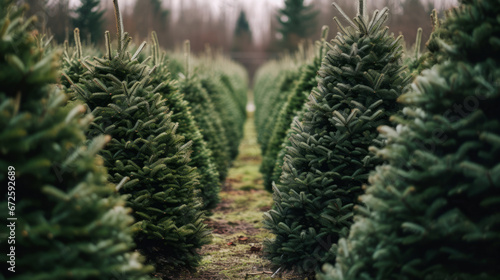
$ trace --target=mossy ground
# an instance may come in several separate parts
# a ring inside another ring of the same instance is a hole
[[[274,273],[271,264],[262,254],[262,241],[266,238],[273,238],[272,234],[262,228],[262,218],[263,212],[269,210],[273,202],[271,193],[264,190],[262,176],[259,169],[262,160],[259,147],[257,143],[253,117],[250,112],[245,126],[244,137],[239,149],[239,154],[231,169],[221,192],[221,202],[206,222],[213,230],[213,238],[212,243],[202,248],[203,259],[197,272],[183,274],[179,279],[197,279],[201,280],[230,279],[292,279],[301,280],[305,278],[289,273],[276,274],[274,278],[270,278]]]

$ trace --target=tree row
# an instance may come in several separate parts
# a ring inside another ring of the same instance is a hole
[[[443,19],[432,13],[433,31],[422,55],[418,49],[421,29],[418,33],[416,48],[409,50],[402,45],[402,36],[396,37],[384,26],[388,16],[388,8],[368,14],[364,1],[360,0],[356,17],[350,18],[337,4],[333,4],[344,19],[334,19],[340,31],[333,40],[318,42],[315,56],[309,55],[306,60],[290,57],[268,63],[259,70],[255,84],[256,124],[264,158],[262,169],[266,187],[273,192],[274,207],[264,214],[264,226],[276,236],[264,244],[265,252],[274,265],[282,270],[294,270],[323,279],[498,279],[500,271],[496,263],[500,242],[500,116],[496,108],[500,103],[500,62],[497,53],[500,48],[500,5],[494,0],[462,0],[459,6],[446,12]]]
[[[9,279],[149,279],[155,275],[166,278],[184,269],[194,269],[201,259],[199,249],[210,242],[210,230],[202,222],[219,201],[219,189],[236,154],[246,116],[245,110],[247,85],[245,69],[218,54],[207,53],[198,57],[191,56],[187,41],[184,53],[167,52],[160,48],[156,33],[151,34],[151,43],[134,45],[130,36],[124,31],[118,1],[114,1],[117,20],[117,38],[113,39],[109,32],[104,33],[105,46],[103,50],[81,44],[79,29],[74,31],[74,44],[54,45],[32,27],[37,18],[23,18],[25,7],[17,7],[13,0],[0,0],[0,154],[1,182],[17,200],[1,201],[2,217],[9,214],[6,209],[11,209],[17,219],[13,233],[2,231],[2,241],[13,235],[13,243],[1,242],[1,252],[13,252],[14,256],[6,256],[17,272],[1,271]]]

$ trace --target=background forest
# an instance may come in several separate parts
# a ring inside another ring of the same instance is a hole
[[[180,48],[184,40],[188,39],[191,43],[191,50],[196,53],[202,52],[209,46],[226,54],[246,67],[252,80],[255,70],[266,61],[278,57],[283,48],[293,50],[302,39],[312,41],[320,39],[319,29],[324,25],[332,26],[331,34],[337,34],[336,26],[332,24],[332,18],[340,15],[331,5],[332,0],[289,1],[298,3],[296,11],[287,11],[283,0],[236,1],[222,0],[125,0],[122,5],[124,26],[139,45],[152,30],[160,33],[159,40],[161,46],[168,49]],[[29,13],[37,15],[41,29],[53,35],[55,40],[60,43],[71,37],[73,28],[78,25],[82,31],[82,39],[98,44],[103,44],[104,36],[93,37],[89,34],[102,34],[102,30],[115,30],[114,15],[111,1],[87,0],[20,0],[31,5]],[[395,34],[402,33],[408,46],[413,46],[418,27],[423,28],[422,49],[432,30],[429,14],[434,8],[441,11],[457,4],[457,0],[375,0],[367,2],[369,10],[380,9],[386,6],[391,10],[387,24]],[[355,14],[357,1],[347,0],[337,1],[347,14]]]

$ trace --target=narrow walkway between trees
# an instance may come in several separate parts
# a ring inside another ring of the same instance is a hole
[[[206,222],[209,227],[213,229],[213,239],[212,243],[202,248],[203,259],[197,272],[191,274],[185,273],[180,279],[218,280],[229,279],[279,279],[300,280],[304,278],[296,277],[291,274],[278,274],[271,278],[273,273],[270,262],[262,256],[262,243],[265,238],[272,238],[272,234],[262,228],[262,216],[264,211],[268,211],[272,203],[272,195],[263,189],[262,176],[259,169],[262,160],[255,129],[253,115],[249,113],[244,130],[244,138],[240,144],[238,157],[234,162],[221,192],[221,202]]]

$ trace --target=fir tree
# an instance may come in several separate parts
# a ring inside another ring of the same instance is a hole
[[[224,137],[227,141],[229,146],[229,155],[231,160],[235,158],[238,153],[239,143],[243,135],[242,127],[243,125],[242,120],[244,120],[240,114],[236,105],[226,91],[228,90],[220,83],[222,82],[215,80],[218,78],[211,75],[209,77],[205,77],[200,80],[202,86],[210,97],[214,104],[214,107],[217,108],[224,125],[224,130],[225,134]]]
[[[219,174],[221,182],[226,178],[231,159],[228,141],[225,137],[225,129],[222,124],[219,112],[217,112],[210,96],[203,87],[197,74],[190,74],[190,52],[189,41],[186,41],[185,48],[186,63],[183,69],[185,74],[179,81],[179,91],[183,94],[186,101],[188,101],[192,113],[197,125],[201,131],[204,139],[207,143],[208,147],[212,152]]]
[[[280,146],[280,150],[277,156],[275,164],[273,171],[271,185],[279,183],[281,175],[283,172],[283,166],[285,159],[286,152],[288,147],[291,147],[292,143],[291,141],[291,137],[293,134],[293,127],[297,125],[293,124],[296,122],[298,123],[302,122],[304,113],[306,112],[306,107],[307,103],[304,103],[301,108],[294,117],[287,131],[284,141]]]
[[[445,40],[437,40],[438,52],[433,56],[449,58],[420,73],[412,86],[412,90],[398,98],[406,106],[403,116],[393,117],[396,129],[386,126],[379,129],[389,145],[381,149],[373,149],[378,155],[389,163],[378,167],[370,177],[370,183],[361,199],[367,207],[361,207],[348,239],[340,242],[336,268],[328,267],[323,279],[499,279],[498,254],[500,250],[499,204],[500,198],[500,116],[497,109],[500,104],[500,59],[498,55],[500,48],[500,26],[498,22],[500,6],[496,0],[468,0],[450,11],[442,25],[442,34],[454,34]]]
[[[2,230],[0,247],[3,253],[14,255],[15,266],[12,271],[5,270],[1,273],[9,279],[100,279],[105,280],[121,277],[128,279],[151,279],[145,275],[154,268],[144,266],[138,253],[129,253],[134,246],[129,227],[133,220],[124,206],[124,200],[115,193],[114,186],[107,183],[107,173],[96,154],[109,139],[103,136],[93,139],[88,146],[84,145],[85,137],[83,132],[90,120],[90,116],[80,118],[85,109],[82,105],[63,107],[66,97],[53,83],[57,82],[59,57],[38,47],[32,34],[33,17],[25,21],[21,16],[25,10],[16,8],[14,1],[0,0],[0,70],[0,167],[3,171],[0,175],[0,181],[11,199],[1,200],[2,217],[5,221],[8,208],[14,213],[8,218],[18,218],[8,223],[15,224],[15,239],[7,239],[11,231]]]
[[[208,148],[206,143],[196,123],[188,105],[183,96],[178,89],[178,84],[171,77],[166,56],[161,51],[156,33],[152,32],[153,42],[152,64],[156,67],[156,71],[152,75],[152,85],[157,91],[161,93],[168,107],[172,113],[172,121],[179,124],[177,133],[192,141],[192,149],[193,151],[189,165],[197,168],[200,174],[199,183],[199,187],[201,191],[201,196],[203,200],[203,209],[208,210],[215,208],[219,201],[220,182],[218,172],[212,158],[212,153]]]
[[[239,112],[240,120],[241,126],[240,124],[241,135],[243,135],[243,128],[247,115],[247,104],[248,78],[248,74],[243,66],[223,58],[222,56],[217,59],[223,61],[222,65],[220,66],[220,70],[225,70],[220,72],[219,76],[221,84],[225,87],[228,93],[235,105]]]
[[[83,75],[87,70],[82,62],[90,57],[98,56],[102,55],[99,50],[89,45],[82,44],[81,39],[80,32],[79,28],[75,28],[74,33],[74,46],[71,50],[68,40],[64,42],[63,50],[63,54],[61,58],[62,69],[61,78],[61,83],[66,91],[71,94],[73,93],[71,89],[71,84],[78,83]]]
[[[255,120],[260,120],[260,124],[257,125],[258,129],[258,139],[263,155],[267,150],[269,142],[272,135],[273,129],[282,107],[286,102],[288,97],[295,87],[300,75],[300,68],[296,69],[287,69],[281,72],[277,83],[278,87],[270,87],[272,91],[266,93],[269,97],[269,99],[260,101],[259,108],[263,108],[258,111],[259,117]]]
[[[252,47],[252,34],[245,12],[241,10],[236,22],[236,26],[234,32],[234,36],[232,50],[236,52],[241,51],[249,51]]]
[[[285,0],[285,7],[279,10],[277,17],[278,22],[282,26],[277,30],[283,35],[282,41],[285,47],[291,49],[295,49],[300,39],[306,38],[315,27],[316,23],[316,17],[319,12],[313,10],[313,5],[305,5],[303,0]]]
[[[296,85],[291,93],[288,97],[286,102],[280,111],[277,119],[264,155],[260,170],[262,172],[264,180],[264,185],[267,190],[272,191],[272,186],[274,169],[278,160],[278,155],[281,149],[281,145],[284,141],[291,124],[293,118],[303,106],[312,89],[317,86],[317,71],[319,70],[325,46],[328,27],[324,26],[322,30],[323,42],[317,42],[317,53],[311,62],[302,67],[299,81]]]
[[[217,112],[220,117],[228,144],[231,161],[237,157],[240,142],[243,136],[243,128],[246,118],[246,99],[248,84],[245,78],[247,75],[246,71],[242,66],[231,61],[224,57],[220,54],[212,55],[210,47],[206,49],[205,55],[200,57],[197,64],[198,74],[202,86],[207,92]]]
[[[352,26],[344,27],[337,21],[340,32],[333,42],[333,48],[328,51],[318,72],[320,77],[318,85],[311,94],[301,123],[295,122],[291,139],[292,145],[287,150],[280,183],[274,189],[275,208],[266,213],[264,223],[266,228],[276,235],[276,239],[265,242],[265,251],[274,264],[285,269],[293,268],[305,272],[314,272],[322,263],[335,261],[337,239],[345,234],[352,223],[352,209],[370,172],[381,161],[374,158],[367,148],[376,143],[377,127],[389,122],[388,118],[401,108],[395,101],[406,86],[409,80],[402,66],[402,35],[396,39],[383,25],[388,15],[388,9],[375,12],[372,18],[368,20],[363,0],[360,0],[358,16],[353,20],[347,19]]]
[[[120,188],[120,192],[129,196],[127,205],[132,208],[136,223],[132,226],[138,248],[145,254],[149,261],[156,263],[157,269],[172,273],[183,267],[191,268],[197,265],[200,259],[197,249],[208,242],[208,231],[203,223],[204,215],[200,209],[201,204],[194,190],[198,180],[196,170],[189,166],[191,142],[185,142],[184,138],[176,134],[177,124],[172,122],[171,115],[161,94],[151,83],[151,74],[155,69],[148,68],[147,61],[138,62],[137,57],[144,47],[145,43],[141,44],[133,56],[127,51],[131,38],[124,32],[117,0],[114,0],[115,12],[117,16],[118,38],[118,48],[116,52],[112,51],[109,32],[106,32],[106,56],[82,62],[89,69],[79,84],[73,85],[77,97],[85,102],[95,118],[88,135],[92,137],[97,134],[106,133],[113,138],[101,154],[109,170],[111,182],[119,182],[128,176],[132,179]]]
[[[102,34],[104,21],[103,17],[104,11],[99,9],[100,0],[81,0],[81,5],[77,8],[75,10],[76,17],[73,18],[73,25],[81,30],[81,31],[87,38],[91,38],[94,43],[100,42],[101,38],[99,35],[94,38],[89,37],[93,34]]]

